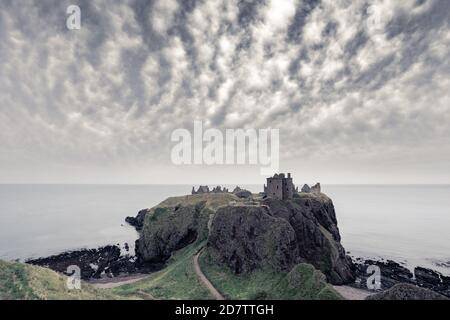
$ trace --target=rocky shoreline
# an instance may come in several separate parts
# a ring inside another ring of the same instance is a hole
[[[352,286],[359,288],[367,289],[367,282],[372,273],[368,274],[368,270],[369,266],[376,266],[380,268],[381,276],[380,282],[381,286],[380,291],[388,290],[399,284],[406,284],[413,285],[417,287],[431,290],[447,297],[450,297],[450,277],[445,276],[438,272],[427,268],[419,267],[415,267],[412,273],[408,268],[392,260],[373,260],[369,259],[365,260],[361,258],[353,258],[356,281]]]
[[[80,270],[80,276],[82,280],[107,279],[138,274],[148,274],[162,269],[165,265],[157,263],[148,263],[144,262],[137,256],[128,254],[122,255],[121,249],[119,245],[109,245],[95,249],[83,249],[75,251],[70,251],[48,257],[39,258],[25,261],[29,264],[47,268],[66,275],[72,275],[73,273],[71,266],[77,266]],[[124,244],[126,252],[129,245]]]

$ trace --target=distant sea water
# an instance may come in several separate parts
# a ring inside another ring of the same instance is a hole
[[[124,222],[125,216],[135,216],[140,209],[152,207],[168,197],[189,194],[193,186],[183,185],[0,185],[0,260],[22,260],[56,254],[63,251],[84,248],[92,248],[109,244],[130,244],[132,251],[134,243],[138,236],[135,230]],[[325,185],[322,190],[333,199],[336,209],[337,217],[344,247],[352,256],[391,259],[404,264],[411,268],[418,265],[434,269],[450,275],[450,186],[378,185]],[[261,192],[262,186],[250,185],[245,187],[254,192]]]

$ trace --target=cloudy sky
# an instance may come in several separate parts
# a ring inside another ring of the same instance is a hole
[[[0,0],[0,183],[262,183],[259,166],[174,166],[171,161],[171,133],[178,128],[192,128],[194,120],[202,120],[207,128],[280,128],[281,171],[291,171],[298,183],[320,181],[324,183],[450,183],[450,0],[203,0],[126,1]],[[66,9],[71,3],[81,7],[81,30],[67,30],[66,25]]]

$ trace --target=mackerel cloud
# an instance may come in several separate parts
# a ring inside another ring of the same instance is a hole
[[[323,179],[335,182],[351,171],[355,182],[377,181],[367,171],[396,176],[403,182],[413,175],[412,181],[450,182],[450,0],[365,1],[235,0],[86,1],[35,0],[25,1],[1,0],[0,8],[0,182],[33,180],[72,181],[71,172],[103,172],[97,179],[114,174],[114,168],[130,168],[130,176],[142,165],[151,174],[155,168],[170,167],[170,134],[177,128],[192,128],[194,120],[201,120],[208,128],[279,128],[281,159],[285,169],[301,172],[303,168],[323,173]],[[82,29],[71,31],[66,28],[66,9],[71,3],[81,7]]]

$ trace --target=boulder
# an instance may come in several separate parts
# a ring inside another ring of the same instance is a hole
[[[366,298],[366,300],[448,300],[448,298],[440,294],[428,289],[418,287],[411,284],[398,284],[383,292],[372,295]]]

